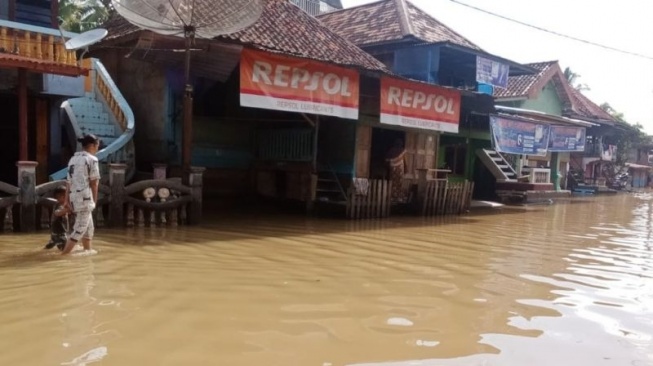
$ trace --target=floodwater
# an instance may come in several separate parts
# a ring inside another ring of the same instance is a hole
[[[267,365],[367,366],[478,365],[525,366],[554,365],[653,365],[653,195],[641,194],[585,199],[548,206],[505,209],[499,213],[439,219],[395,218],[383,221],[356,222],[275,215],[233,216],[199,228],[100,230],[95,245],[98,255],[63,259],[53,251],[45,253],[39,249],[47,240],[47,233],[26,236],[0,235],[0,365]]]

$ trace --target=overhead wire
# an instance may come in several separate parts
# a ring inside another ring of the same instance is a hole
[[[653,56],[650,56],[639,53],[621,49],[615,47],[609,46],[588,40],[568,35],[542,27],[528,23],[484,9],[478,7],[458,0],[448,0],[454,3],[489,15],[515,23],[524,26],[564,38],[609,50],[625,54],[650,60],[653,60]]]

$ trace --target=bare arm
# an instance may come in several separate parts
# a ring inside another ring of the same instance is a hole
[[[89,185],[91,189],[92,193],[93,202],[96,204],[97,204],[98,195],[99,179],[94,179],[89,182]]]
[[[66,188],[64,199],[64,205],[66,208],[70,208],[70,199],[69,194],[70,188],[70,184],[67,180],[65,184]]]
[[[70,210],[68,206],[64,206],[64,207],[58,210],[54,211],[54,216],[56,217],[60,217],[65,216],[70,213]]]

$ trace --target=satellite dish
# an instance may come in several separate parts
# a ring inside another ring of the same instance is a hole
[[[167,35],[186,36],[187,33],[192,32],[194,37],[211,39],[221,35],[234,33],[248,27],[258,20],[266,6],[267,0],[112,0],[112,5],[117,12],[134,25],[161,34]]]
[[[190,62],[192,45],[196,37],[212,39],[218,36],[237,32],[250,26],[259,19],[266,7],[268,0],[111,0],[114,9],[129,22],[136,26],[159,34],[184,37],[185,41],[185,65],[184,76],[185,80],[184,111],[184,116],[182,138],[182,164],[184,168],[190,168],[191,158],[192,132],[192,86],[190,82]]]
[[[65,42],[65,46],[66,50],[76,50],[87,47],[98,42],[104,38],[108,33],[107,29],[98,28],[85,32],[74,37]]]

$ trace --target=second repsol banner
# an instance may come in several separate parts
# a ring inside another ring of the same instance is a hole
[[[427,84],[396,79],[384,76],[381,80],[381,109],[380,122],[394,125],[454,133],[458,133],[459,125],[461,101],[461,95],[458,91]]]

